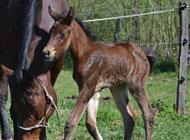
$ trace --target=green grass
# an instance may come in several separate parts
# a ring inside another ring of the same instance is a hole
[[[161,74],[151,75],[147,84],[147,89],[150,100],[153,105],[158,107],[161,110],[156,117],[155,124],[153,139],[156,140],[189,140],[190,128],[190,115],[185,115],[181,116],[175,113],[173,108],[176,101],[176,91],[177,77],[175,73],[163,73]],[[48,132],[48,139],[53,140],[59,140],[64,130],[64,126],[66,121],[73,106],[74,106],[75,100],[67,99],[68,96],[78,95],[78,89],[75,83],[72,79],[72,72],[68,70],[61,71],[61,73],[55,86],[59,98],[59,102],[58,106],[61,113],[61,126],[58,126],[57,119],[55,115],[52,116],[49,122],[51,127]],[[107,101],[102,99],[107,96],[111,96],[108,90],[103,90],[100,101],[100,106],[98,112],[97,123],[104,140],[123,140],[123,126],[121,117],[112,99]],[[141,115],[141,113],[132,97],[131,100],[138,115],[137,121],[134,132],[134,140],[144,140],[145,137]],[[85,116],[83,115],[82,119],[79,124],[74,134],[74,140],[92,140],[85,126]],[[190,91],[189,89],[186,96],[187,112],[188,112],[190,108]]]
[[[163,73],[159,74],[151,75],[147,83],[147,90],[151,103],[152,104],[161,110],[156,117],[153,138],[153,140],[189,140],[190,128],[190,114],[187,112],[190,112],[190,88],[187,87],[190,85],[189,81],[187,84],[186,107],[186,112],[189,114],[183,116],[176,114],[173,108],[176,101],[176,90],[177,78],[176,73]],[[58,107],[60,111],[61,117],[61,124],[59,127],[55,112],[49,121],[50,128],[48,128],[47,134],[48,140],[59,140],[62,136],[64,130],[64,126],[66,121],[69,117],[70,112],[74,105],[76,100],[68,99],[66,97],[74,96],[78,96],[78,89],[76,84],[72,79],[72,72],[69,70],[65,70],[61,72],[55,85],[55,88],[58,95]],[[107,101],[104,100],[104,97],[111,96],[108,90],[104,90],[101,95],[99,108],[98,112],[97,121],[98,127],[104,139],[105,140],[122,140],[124,134],[122,121],[121,116],[116,107],[112,99]],[[144,140],[145,138],[141,113],[135,101],[130,97],[132,103],[138,115],[134,132],[134,140]],[[74,140],[93,140],[89,134],[86,128],[85,123],[85,116],[84,114],[74,134]],[[188,79],[190,82],[190,72],[188,75]]]

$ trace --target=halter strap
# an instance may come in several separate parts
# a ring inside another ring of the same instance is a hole
[[[41,80],[35,77],[33,78],[40,84],[43,89],[44,89],[46,98],[49,100],[54,107],[56,111],[56,115],[58,119],[59,122],[60,120],[60,114],[58,109],[52,97],[49,93],[47,89],[41,81]]]
[[[51,106],[51,105],[55,108],[56,112],[56,115],[58,119],[58,124],[60,124],[60,114],[58,109],[52,97],[49,93],[47,89],[41,80],[34,76],[30,73],[28,71],[28,75],[29,73],[31,77],[32,76],[34,79],[35,80],[38,82],[45,92],[45,96],[48,101],[50,101],[50,104],[44,116],[45,117],[42,117],[40,121],[35,124],[34,126],[28,127],[24,127],[20,125],[19,124],[17,121],[17,126],[20,130],[21,129],[25,131],[28,131],[39,128],[44,128],[49,127],[48,124],[42,124],[50,110]]]

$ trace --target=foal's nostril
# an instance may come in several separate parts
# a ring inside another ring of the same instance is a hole
[[[50,51],[48,50],[44,51],[43,52],[43,57],[46,59],[48,59],[50,55]]]
[[[50,55],[50,51],[48,49],[46,52],[47,57],[48,56]]]

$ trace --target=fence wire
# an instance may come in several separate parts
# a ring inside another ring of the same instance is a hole
[[[164,13],[175,11],[175,9],[167,9],[169,10],[155,11],[144,13],[134,14],[130,15],[120,16],[112,17],[102,18],[92,19],[84,20],[82,21],[86,23],[91,22],[96,22],[103,21],[114,20],[128,18],[138,17],[150,15]]]
[[[177,58],[178,53],[179,31],[179,18],[178,11],[175,6],[174,8],[170,9],[162,8],[159,9],[166,9],[161,11],[156,11],[144,13],[139,13],[131,15],[102,18],[97,18],[90,20],[84,20],[91,29],[100,36],[101,39],[110,42],[112,42],[114,39],[116,28],[116,22],[119,18],[119,28],[117,41],[122,41],[135,42],[145,47],[152,48],[157,52],[158,56],[162,57],[166,57],[169,53],[172,57]],[[85,16],[80,18],[85,19]],[[144,10],[140,10],[138,11],[142,11]],[[130,11],[133,12],[133,10]]]

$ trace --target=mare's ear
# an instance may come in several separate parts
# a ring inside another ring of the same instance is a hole
[[[10,69],[5,66],[0,64],[0,72],[1,70],[0,74],[1,73],[6,76],[12,76],[14,71]]]
[[[74,18],[75,18],[74,10],[71,6],[70,9],[67,15],[63,20],[62,23],[65,24],[70,25]]]
[[[57,21],[63,18],[63,16],[57,13],[51,9],[51,6],[49,6],[48,9],[50,16],[55,20],[53,21]]]

